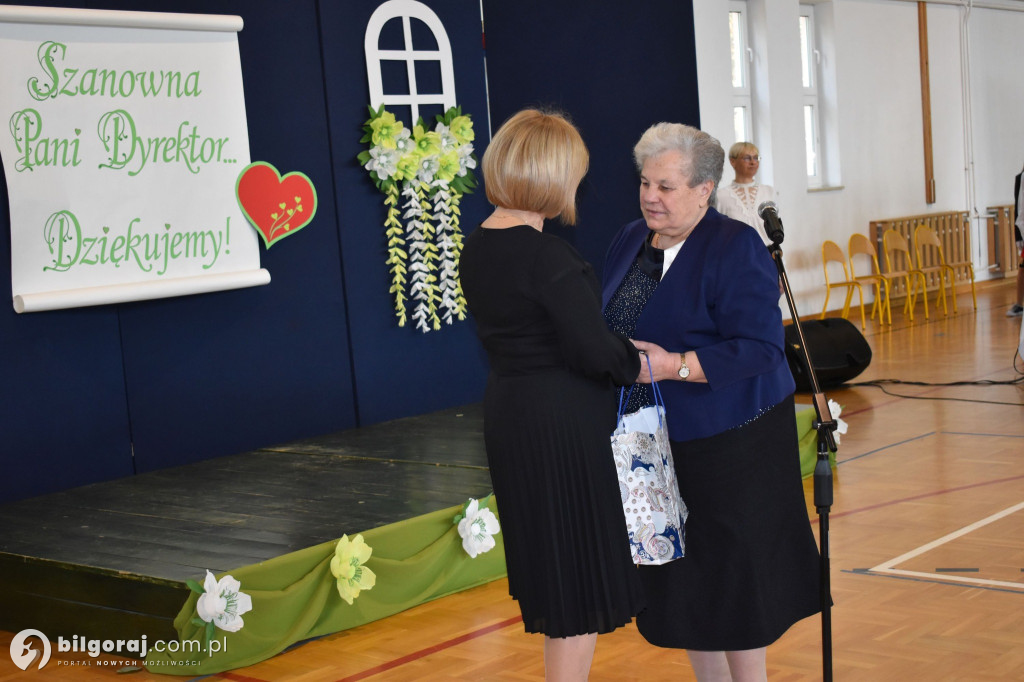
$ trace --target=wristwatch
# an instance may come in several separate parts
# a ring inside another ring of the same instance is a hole
[[[678,375],[681,380],[686,381],[690,374],[690,370],[686,364],[685,355],[686,354],[680,353],[680,366],[678,371]]]

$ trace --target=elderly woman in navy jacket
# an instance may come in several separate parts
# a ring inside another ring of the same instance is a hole
[[[642,566],[639,570],[649,606],[636,620],[641,634],[654,645],[686,649],[699,681],[766,680],[765,649],[795,622],[819,611],[819,559],[803,496],[793,400],[794,381],[784,356],[784,331],[778,302],[777,270],[755,229],[712,209],[725,158],[719,141],[693,127],[659,122],[646,131],[633,151],[640,174],[640,202],[643,218],[623,226],[612,242],[604,269],[605,316],[613,330],[626,335],[648,355],[667,408],[669,433],[682,496],[688,507],[685,558],[660,566]],[[637,409],[650,401],[648,369],[643,367],[627,410]]]

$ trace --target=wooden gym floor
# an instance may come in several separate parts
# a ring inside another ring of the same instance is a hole
[[[869,321],[865,335],[874,353],[870,367],[849,386],[825,392],[840,404],[849,429],[840,441],[830,521],[834,679],[873,682],[961,681],[986,682],[1024,681],[1024,384],[1001,384],[1020,378],[1024,362],[1014,357],[1021,320],[1004,317],[1013,297],[1013,280],[981,283],[976,313],[961,287],[959,314],[925,320],[919,305],[914,325],[895,309],[892,328]],[[543,680],[542,637],[525,635],[504,579],[426,604],[381,621],[302,644],[261,664],[201,679],[245,682],[470,681]],[[683,681],[695,679],[683,653],[648,646],[631,626],[600,638],[590,679],[596,681]],[[775,682],[821,680],[820,618],[802,620],[768,650],[769,679]],[[57,653],[44,670],[19,672],[6,654],[13,634],[0,632],[0,680],[112,680],[117,668],[66,665],[88,657]],[[863,383],[883,379],[924,382],[929,385],[886,385],[884,390]],[[140,681],[176,679],[141,671],[119,679]],[[805,484],[811,521],[817,530],[809,479]]]

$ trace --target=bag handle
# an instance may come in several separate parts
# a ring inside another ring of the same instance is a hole
[[[653,378],[653,371],[648,354],[644,351],[640,351],[641,356],[646,360],[652,387],[655,399],[655,405],[664,407],[664,403],[658,382],[655,382]],[[634,383],[630,388],[628,393],[625,392],[625,387],[620,387],[620,391],[618,413],[618,420],[623,416],[625,407],[627,405],[636,384]],[[659,425],[660,423],[660,415],[659,417]]]

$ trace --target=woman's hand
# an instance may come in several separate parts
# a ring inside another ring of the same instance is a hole
[[[646,358],[641,357],[641,369],[636,383],[650,384],[652,371],[655,382],[670,379],[678,379],[679,355],[674,353],[670,353],[663,348],[654,343],[642,341],[631,341],[636,348],[646,354]],[[650,371],[648,367],[648,360],[650,364]]]
[[[647,358],[641,358],[641,369],[636,383],[650,384],[652,372],[654,381],[675,380],[682,380],[678,374],[681,364],[680,353],[668,351],[654,343],[650,342],[631,340],[635,347],[646,354]],[[690,373],[687,379],[688,382],[707,382],[695,351],[689,351],[685,353],[686,363]],[[650,360],[650,371],[649,371],[646,359]]]

